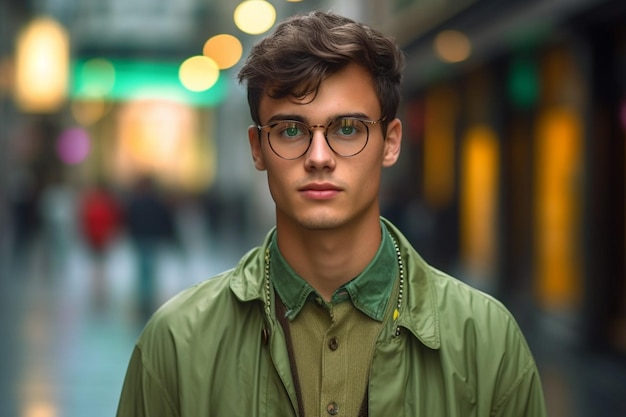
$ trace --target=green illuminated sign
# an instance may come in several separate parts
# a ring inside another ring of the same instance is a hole
[[[521,55],[514,58],[511,64],[508,80],[508,86],[510,98],[514,104],[521,108],[529,108],[535,105],[539,96],[539,77],[537,64],[532,58]]]
[[[122,101],[140,99],[161,99],[182,102],[196,106],[210,107],[218,105],[226,98],[228,86],[222,72],[219,79],[210,89],[200,92],[193,92],[185,88],[180,81],[178,74],[180,63],[176,62],[157,62],[145,61],[105,60],[100,58],[91,60],[76,60],[72,65],[70,88],[70,98],[75,99],[86,99],[101,98],[113,101]]]

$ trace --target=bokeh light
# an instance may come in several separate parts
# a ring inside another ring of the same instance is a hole
[[[509,74],[508,83],[509,94],[512,102],[521,108],[530,108],[536,104],[540,93],[539,76],[537,62],[529,57],[523,56],[519,56],[512,60]]]
[[[79,128],[72,128],[63,132],[59,137],[56,144],[57,153],[60,159],[65,163],[71,165],[79,164],[85,160],[89,154],[90,150],[90,138],[86,130]]]
[[[276,19],[276,12],[274,7],[266,1],[262,0],[247,0],[238,5],[234,13],[234,21],[239,29],[246,33],[254,35],[264,33],[272,27]]]
[[[74,120],[83,126],[90,126],[102,119],[109,110],[111,106],[102,99],[95,98],[88,100],[75,100],[71,102],[70,110]]]
[[[82,74],[86,89],[85,93],[90,96],[95,97],[103,97],[110,93],[114,87],[115,83],[115,70],[113,64],[108,60],[101,58],[94,58],[85,62],[82,70],[83,74]]]
[[[219,77],[219,68],[216,62],[209,57],[197,55],[189,58],[181,64],[179,72],[179,78],[184,87],[191,91],[198,92],[210,89],[217,81]]]
[[[43,17],[34,20],[23,29],[17,38],[16,50],[15,98],[18,105],[23,111],[37,113],[50,113],[59,109],[65,99],[67,90],[69,69],[69,37],[65,28],[52,18]]]
[[[39,401],[35,401],[28,403],[23,412],[23,417],[56,417],[59,415],[58,412],[59,411],[57,406],[50,402],[41,400]]]
[[[212,37],[204,44],[203,51],[203,55],[213,59],[217,64],[220,69],[226,69],[236,65],[241,58],[243,51],[242,43],[234,36],[227,34],[221,34]]]
[[[471,51],[471,43],[468,37],[461,32],[454,30],[444,30],[436,36],[434,43],[435,52],[442,61],[450,63],[456,63],[464,61],[469,58]]]

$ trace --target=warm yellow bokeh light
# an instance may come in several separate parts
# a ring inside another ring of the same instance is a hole
[[[183,191],[197,192],[208,188],[213,182],[216,170],[216,163],[213,130],[208,126],[215,126],[213,111],[200,110],[186,104],[165,100],[135,100],[123,104],[117,109],[114,130],[115,143],[112,150],[111,174],[119,184],[131,185],[140,175],[149,174],[166,187]]]
[[[217,81],[219,77],[219,68],[216,62],[211,58],[204,56],[193,56],[184,61],[181,65],[179,71],[179,78],[184,87],[191,91],[198,92],[210,89]]]
[[[577,110],[566,107],[555,107],[543,111],[537,121],[535,137],[533,145],[537,156],[534,162],[534,217],[535,285],[540,300],[545,307],[556,308],[570,308],[580,302],[582,288],[580,243],[582,234],[580,228],[582,212],[581,175],[580,169],[584,155],[584,127],[581,121],[583,117]]]
[[[67,91],[69,67],[69,37],[65,28],[53,19],[44,17],[36,19],[26,26],[17,37],[16,51],[15,86],[15,96],[17,104],[23,111],[32,112],[50,113],[59,109],[65,99]]]
[[[276,12],[274,7],[269,2],[262,0],[247,0],[238,5],[234,13],[234,21],[239,29],[246,33],[254,35],[264,33],[272,27],[276,19]]]
[[[453,30],[444,30],[437,35],[434,42],[435,51],[442,61],[450,63],[462,62],[469,58],[471,51],[471,44],[469,38],[461,32]]]
[[[241,57],[243,52],[243,48],[241,42],[234,36],[227,34],[221,34],[212,37],[206,42],[203,48],[203,54],[215,61],[220,69],[227,69],[237,64]]]
[[[22,413],[24,417],[54,417],[58,416],[58,408],[53,404],[49,402],[39,401],[35,401],[28,403]]]
[[[482,280],[487,280],[493,277],[497,260],[498,250],[498,193],[499,187],[500,157],[499,140],[493,128],[487,125],[478,124],[468,128],[461,147],[460,162],[460,232],[461,248],[463,263],[467,272],[473,279]]]

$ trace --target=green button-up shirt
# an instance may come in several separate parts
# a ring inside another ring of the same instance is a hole
[[[293,353],[292,370],[297,387],[299,406],[305,416],[317,416],[335,412],[348,416],[357,416],[363,407],[375,343],[381,329],[385,311],[387,319],[393,315],[387,309],[394,284],[398,280],[399,270],[397,255],[394,243],[385,225],[381,223],[381,241],[378,251],[365,269],[356,277],[340,287],[333,293],[330,302],[326,302],[309,283],[300,277],[288,264],[280,252],[275,234],[272,240],[269,259],[271,280],[286,309],[287,322],[283,320],[287,341]]]
[[[365,269],[356,277],[340,287],[334,292],[327,308],[349,299],[356,308],[371,318],[381,322],[390,297],[395,280],[399,272],[398,263],[394,244],[385,225],[381,222],[382,239],[378,250],[375,256]],[[287,318],[292,321],[302,309],[306,301],[321,298],[312,286],[298,275],[288,264],[280,252],[275,233],[272,238],[270,250],[271,268],[271,279],[275,289],[287,308]]]

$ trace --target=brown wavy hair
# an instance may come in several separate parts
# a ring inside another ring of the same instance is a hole
[[[323,80],[351,63],[357,63],[371,73],[381,109],[381,117],[388,121],[395,118],[400,99],[400,92],[404,62],[404,55],[393,39],[372,28],[337,14],[321,12],[312,12],[293,16],[278,25],[273,33],[254,45],[238,75],[239,83],[247,82],[247,94],[252,120],[259,125],[259,106],[262,95],[266,93],[272,98],[284,98],[290,96],[298,99],[313,93],[314,98]]]

